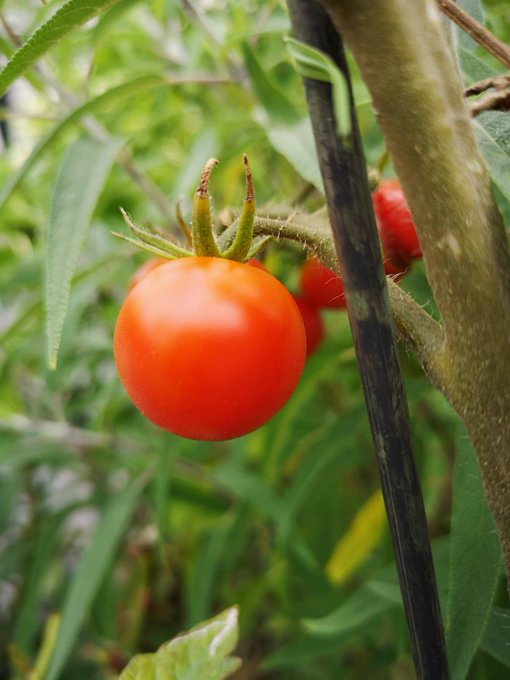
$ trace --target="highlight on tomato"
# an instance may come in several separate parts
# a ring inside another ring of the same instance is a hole
[[[300,271],[300,276],[299,280],[302,296],[311,302],[317,307],[322,308],[346,308],[346,303],[343,282],[339,276],[320,262],[317,257],[310,257],[303,265]]]
[[[264,424],[282,408],[296,387],[303,368],[306,352],[306,337],[301,314],[288,290],[269,273],[258,268],[223,258],[192,256],[170,261],[153,269],[129,293],[119,313],[114,334],[114,353],[118,374],[127,393],[137,408],[155,424],[177,435],[198,440],[226,440],[249,433]]]

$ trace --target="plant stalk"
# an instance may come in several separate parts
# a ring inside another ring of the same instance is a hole
[[[347,297],[349,317],[362,381],[392,539],[414,662],[418,678],[426,680],[448,679],[448,666],[433,564],[422,495],[415,462],[410,432],[408,411],[399,361],[365,163],[352,95],[349,73],[341,40],[323,9],[314,0],[288,0],[293,28],[297,38],[328,54],[341,70],[349,86],[352,138],[347,146],[337,133],[331,86],[327,83],[305,79],[305,86],[330,218]]]

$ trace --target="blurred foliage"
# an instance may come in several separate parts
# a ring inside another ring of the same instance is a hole
[[[176,634],[236,603],[240,607],[238,656],[244,661],[235,678],[322,679],[411,678],[413,673],[389,535],[380,518],[377,473],[347,319],[344,312],[326,312],[327,339],[308,363],[298,389],[286,407],[264,428],[236,441],[212,444],[181,440],[152,426],[131,406],[116,376],[112,353],[113,326],[131,275],[146,258],[110,235],[123,228],[118,208],[121,204],[136,220],[178,233],[173,208],[181,196],[186,216],[202,164],[212,155],[220,159],[211,187],[217,214],[223,207],[240,208],[244,189],[242,154],[250,156],[260,213],[297,206],[319,208],[323,199],[309,184],[318,178],[301,83],[283,41],[290,27],[282,2],[204,0],[192,2],[120,0],[57,44],[9,90],[5,115],[10,141],[0,164],[0,597],[0,678],[114,679],[134,654],[152,652]],[[456,473],[453,533],[450,538],[451,491],[454,459],[467,464],[472,454],[449,405],[428,383],[412,356],[402,355],[414,437],[436,563],[455,677],[503,679],[509,674],[508,601],[500,576],[498,552],[477,474]],[[62,2],[4,0],[0,49],[6,57],[62,6]],[[368,163],[375,166],[384,149],[366,91],[353,65],[355,94]],[[265,265],[293,290],[304,252],[282,243],[265,250]],[[509,215],[508,151],[495,133],[485,147],[503,213]],[[421,262],[401,284],[423,305],[434,308]],[[504,0],[492,0],[485,5],[489,24],[504,39],[510,37]],[[471,47],[461,65],[468,81],[475,64],[492,73],[496,64],[478,48]],[[57,370],[48,370],[48,330],[62,335]],[[486,114],[497,133],[507,124],[503,114]],[[54,279],[72,285],[68,307],[62,289],[51,286]],[[477,590],[476,608],[484,614],[476,623],[471,595]],[[471,522],[484,529],[474,541]],[[461,634],[468,620],[470,635]]]

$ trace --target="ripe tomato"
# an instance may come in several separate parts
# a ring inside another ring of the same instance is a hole
[[[410,268],[410,263],[406,263],[395,259],[390,257],[384,257],[384,263],[383,261],[385,275],[390,277],[397,283],[409,272]]]
[[[317,307],[334,308],[345,308],[346,305],[343,282],[335,273],[321,263],[316,257],[312,257],[303,264],[300,273],[300,287],[302,295]]]
[[[257,268],[224,259],[204,257],[190,257],[171,261],[152,270],[129,294],[120,311],[115,330],[114,353],[119,376],[131,400],[144,415],[159,426],[178,435],[199,440],[225,440],[243,435],[266,423],[287,401],[297,384],[302,371],[306,352],[306,339],[302,318],[291,295],[282,284],[270,274]]]
[[[324,336],[324,325],[318,308],[308,300],[302,297],[294,295],[294,300],[300,312],[302,317],[306,335],[307,353],[309,357],[318,347],[322,341]]]
[[[412,216],[400,184],[397,180],[382,180],[373,195],[374,210],[378,225],[383,252],[387,257],[407,263],[414,259],[422,257],[422,253]]]
[[[147,274],[155,268],[169,261],[168,259],[161,257],[156,257],[147,261],[140,266],[135,272],[129,283],[128,287],[128,291],[132,290]]]

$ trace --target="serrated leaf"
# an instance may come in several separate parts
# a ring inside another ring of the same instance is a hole
[[[297,70],[303,77],[330,83],[332,87],[334,108],[338,135],[345,141],[349,139],[351,132],[351,99],[348,84],[344,75],[328,55],[302,42],[290,38],[286,41],[288,49],[295,62]]]
[[[69,298],[71,281],[74,273],[79,253],[85,238],[93,211],[114,160],[124,142],[116,138],[101,143],[87,138],[80,138],[67,149],[58,174],[52,198],[52,204],[48,228],[46,254],[46,312],[48,351],[48,362],[51,369],[56,367],[57,355]]]
[[[386,515],[382,493],[378,489],[364,504],[358,512],[344,535],[336,545],[326,565],[326,572],[329,579],[333,584],[342,584],[368,556],[380,540],[383,528],[386,522]]]
[[[449,586],[447,607],[446,638],[451,676],[453,680],[462,680],[466,677],[473,658],[482,640],[489,618],[493,599],[501,567],[501,551],[493,520],[484,495],[479,467],[474,450],[468,438],[464,434],[457,452],[453,480],[453,498],[450,543]]]
[[[44,54],[53,47],[64,37],[73,30],[95,16],[103,10],[115,4],[118,0],[70,0],[64,5],[17,50],[0,73],[0,94],[4,93],[11,83],[31,66]]]
[[[104,507],[101,519],[95,530],[89,545],[81,560],[67,592],[62,610],[60,632],[45,680],[55,680],[59,677],[77,638],[80,628],[84,621],[92,603],[112,562],[115,553],[140,494],[148,480],[147,474],[128,485],[114,496]]]
[[[118,680],[220,680],[226,678],[240,666],[240,660],[229,656],[237,644],[238,634],[238,611],[236,607],[232,607],[213,618],[199,624],[160,647],[156,653],[135,656],[121,674]]]

